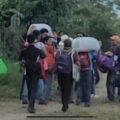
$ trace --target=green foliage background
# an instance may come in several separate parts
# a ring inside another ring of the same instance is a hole
[[[0,96],[8,96],[7,92],[9,95],[14,97],[19,91],[20,79],[22,79],[21,77],[21,73],[18,72],[18,67],[15,63],[8,60],[9,59],[13,61],[13,60],[17,60],[21,49],[21,47],[24,41],[22,36],[26,33],[28,28],[31,23],[46,23],[50,25],[53,29],[57,31],[57,32],[62,31],[66,32],[69,36],[74,37],[75,37],[76,33],[81,31],[85,33],[89,36],[93,36],[97,38],[98,39],[103,41],[103,46],[104,50],[107,50],[109,46],[109,36],[113,34],[120,34],[120,21],[119,23],[120,18],[117,15],[113,8],[113,7],[116,3],[118,9],[120,9],[120,0],[66,0],[0,0],[0,56],[7,59],[5,59],[8,66],[9,71],[7,76],[4,76],[0,78]]]
[[[118,4],[118,10],[120,2],[115,0],[83,0],[31,0],[0,0],[0,48],[3,54],[1,55],[5,55],[8,57],[16,59],[20,50],[20,47],[23,42],[23,38],[22,37],[25,32],[26,34],[26,32],[28,28],[31,23],[46,23],[52,26],[52,28],[58,32],[63,31],[67,33],[71,36],[74,37],[76,33],[80,31],[84,32],[89,36],[93,36],[103,41],[103,45],[104,49],[108,49],[108,40],[110,35],[113,34],[119,34],[119,28],[120,26],[119,19],[116,14],[113,10],[113,5]]]

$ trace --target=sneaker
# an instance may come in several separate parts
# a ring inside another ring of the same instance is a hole
[[[23,100],[22,103],[23,104],[28,104],[28,101],[27,100]]]
[[[35,113],[35,110],[29,107],[28,110],[29,113]]]
[[[69,103],[70,104],[74,104],[74,100],[70,100]]]
[[[94,98],[99,98],[101,96],[95,95],[94,94]]]
[[[91,98],[92,98],[96,95],[93,94],[91,94]]]
[[[75,104],[77,105],[81,105],[83,103],[81,101],[77,100],[76,100]]]
[[[43,105],[47,105],[49,103],[46,101],[39,101],[39,103],[37,104]]]
[[[87,108],[91,106],[90,103],[85,103],[84,106],[85,107]]]
[[[63,112],[66,112],[68,110],[68,106],[66,107],[63,106],[62,109]]]

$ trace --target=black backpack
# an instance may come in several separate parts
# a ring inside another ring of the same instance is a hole
[[[38,75],[41,71],[41,69],[40,64],[32,60],[28,60],[30,59],[26,60],[25,65],[26,69],[26,73],[29,74],[34,74],[38,73]]]
[[[69,74],[72,72],[72,62],[71,53],[67,51],[59,51],[61,52],[57,53],[56,58],[56,69],[58,73],[62,73]]]

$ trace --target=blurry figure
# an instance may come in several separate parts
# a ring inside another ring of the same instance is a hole
[[[50,37],[48,36],[44,38],[45,47],[48,53],[48,56],[44,59],[44,63],[47,65],[46,74],[46,81],[45,96],[45,100],[48,101],[52,100],[52,89],[53,75],[53,70],[55,63],[54,48],[54,44],[53,46],[52,41]]]
[[[115,99],[115,68],[116,66],[117,68],[117,64],[115,64],[115,67],[113,69],[108,72],[107,79],[107,84],[106,82],[107,88],[107,94],[108,98],[110,101],[114,101]],[[115,63],[117,63],[119,54],[120,53],[120,49],[118,45],[119,41],[120,41],[120,37],[115,35],[115,36],[110,37],[111,47],[108,52],[104,53],[110,55],[114,55],[114,59]],[[118,90],[118,96],[120,92]]]

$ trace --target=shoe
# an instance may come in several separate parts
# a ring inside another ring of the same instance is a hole
[[[27,100],[23,100],[22,103],[23,104],[28,104],[28,101]]]
[[[99,96],[94,94],[91,94],[91,98],[99,98]]]
[[[96,95],[93,94],[91,94],[91,98],[92,98]]]
[[[72,101],[69,101],[69,104],[74,104],[74,100],[70,100]]]
[[[68,106],[66,107],[63,106],[62,109],[63,112],[66,112],[68,110]]]
[[[99,98],[101,96],[95,95],[94,94],[94,98]]]
[[[84,106],[85,107],[87,108],[91,106],[90,103],[85,103]]]
[[[37,104],[43,105],[47,105],[49,103],[46,101],[39,101],[39,103]]]
[[[29,107],[28,110],[29,113],[35,113],[35,110],[34,109]]]
[[[76,100],[75,104],[78,105],[82,104],[81,103],[80,101]]]

